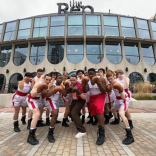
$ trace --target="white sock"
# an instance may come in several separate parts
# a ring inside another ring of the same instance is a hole
[[[53,129],[55,128],[50,126],[49,128],[51,129],[52,127]]]
[[[126,127],[126,129],[130,129],[130,127]]]
[[[33,130],[37,128],[35,128],[30,128],[30,130]]]
[[[13,120],[13,123],[17,122],[19,120]]]

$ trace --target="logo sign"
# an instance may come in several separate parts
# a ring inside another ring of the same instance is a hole
[[[70,13],[75,12],[80,12],[80,10],[83,14],[85,11],[85,9],[90,9],[91,13],[94,13],[94,8],[92,6],[88,5],[84,6],[81,1],[79,2],[73,0],[73,2],[70,1]],[[67,13],[69,8],[69,5],[66,3],[57,3],[58,7],[58,12],[59,14],[63,13]]]

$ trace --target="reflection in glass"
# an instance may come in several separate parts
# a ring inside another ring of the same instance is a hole
[[[148,25],[147,20],[137,19],[138,30],[139,32],[139,37],[142,38],[150,39],[150,37]]]
[[[101,22],[100,15],[86,15],[86,35],[99,36],[101,35]]]
[[[6,82],[6,78],[5,75],[1,74],[0,75],[0,93],[3,93],[5,89]]]
[[[138,49],[138,44],[134,43],[124,43],[125,55],[128,62],[134,65],[138,64],[140,59]]]
[[[119,36],[118,21],[117,16],[103,16],[104,20],[104,35],[107,36]]]
[[[94,64],[98,64],[98,63],[102,62],[104,55],[103,53],[102,42],[97,42],[91,43],[93,42],[87,42],[87,58],[90,62]]]
[[[58,43],[60,42],[54,43],[56,42],[51,42],[50,44],[49,42],[48,55],[48,61],[52,64],[58,64],[59,63],[63,60],[64,56],[64,43],[62,42]]]
[[[142,75],[136,72],[134,72],[129,75],[130,83],[135,84],[133,83],[144,82],[143,77],[141,76]]]
[[[106,50],[106,54],[107,58],[111,63],[116,64],[120,63],[122,59],[121,47],[120,42],[106,42],[105,44]]]
[[[41,43],[37,44],[32,44],[31,46],[30,61],[33,65],[37,65],[41,63],[43,61],[45,54],[45,43]]]
[[[142,53],[144,60],[147,64],[152,66],[153,64],[154,66],[155,60],[153,50],[153,49],[152,45],[144,44],[141,45]]]
[[[2,23],[0,26],[0,38],[1,40],[1,35],[3,27]]]
[[[45,37],[47,33],[48,18],[46,17],[37,17],[36,19],[35,17],[34,28],[33,33],[33,37]]]
[[[25,20],[20,20],[19,28],[18,32],[18,36],[17,39],[24,39],[29,38],[30,34],[31,23],[31,19],[23,19]]]
[[[10,78],[9,87],[8,85],[9,90],[8,88],[8,93],[15,93],[18,87],[18,81],[20,81],[24,78],[23,77],[21,74],[17,73],[11,76],[13,77]]]
[[[25,61],[27,56],[27,52],[28,46],[26,45],[17,45],[15,48],[15,53],[14,54],[13,61],[16,66],[18,66],[22,65]]]
[[[84,56],[83,47],[83,43],[79,42],[68,42],[67,47],[67,59],[70,63],[77,64],[81,62],[83,60]]]
[[[83,16],[81,15],[68,15],[68,36],[77,35],[83,35]]]
[[[4,40],[5,41],[9,41],[14,39],[15,30],[16,26],[16,21],[14,22],[7,23],[5,31]]]
[[[151,22],[151,24],[153,32],[154,39],[156,39],[156,22]]]
[[[51,19],[50,34],[50,36],[64,36],[65,22],[65,16],[52,16]]]
[[[150,73],[147,77],[147,81],[149,81],[151,83],[155,83],[156,81],[156,74],[154,73]]]
[[[2,47],[0,53],[0,67],[3,67],[7,65],[10,59],[11,52],[12,50],[11,46],[9,47]]]

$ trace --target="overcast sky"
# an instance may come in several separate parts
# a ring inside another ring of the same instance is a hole
[[[18,19],[20,19],[37,15],[48,14],[53,13],[57,13],[58,11],[57,3],[61,2],[69,4],[70,0],[0,0],[0,23],[1,23]],[[81,0],[83,5],[90,5],[94,7],[95,12],[104,12],[108,13],[109,9],[111,10],[111,13],[140,17],[141,18],[150,19],[156,12],[156,0]]]

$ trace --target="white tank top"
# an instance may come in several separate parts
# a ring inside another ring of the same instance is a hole
[[[57,92],[57,93],[51,96],[50,98],[55,101],[59,101],[60,92]],[[53,84],[53,86],[56,86],[56,79]]]
[[[77,81],[78,82],[81,84],[82,78],[81,80],[78,76]]]
[[[97,84],[96,83],[93,85],[92,86],[90,79],[89,82],[88,81],[90,95],[96,95],[101,93],[101,92]]]
[[[30,91],[31,83],[30,81],[28,84],[24,82],[24,86],[23,89],[20,89],[19,86],[17,90],[23,93],[28,93]]]
[[[121,96],[118,90],[119,89],[114,89],[113,87],[113,90],[115,94],[115,96]],[[123,84],[121,82],[117,81],[117,82],[121,84],[121,85],[123,88]],[[123,91],[125,95],[125,91],[123,89]]]
[[[125,84],[125,80],[124,79],[120,80],[121,79],[117,78],[116,81],[122,84],[123,88],[126,89],[127,89]]]

